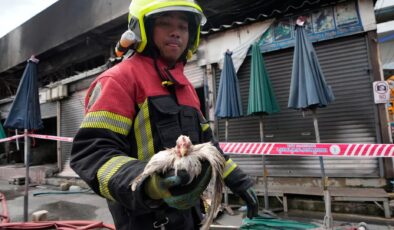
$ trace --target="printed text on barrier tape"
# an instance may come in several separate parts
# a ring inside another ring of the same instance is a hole
[[[219,145],[226,154],[262,155],[303,156],[313,156],[336,157],[393,157],[394,153],[394,144],[350,144],[328,143],[252,143],[222,142]],[[35,134],[28,134],[28,136],[43,139],[72,142],[74,138],[67,137],[63,137]],[[16,135],[11,137],[0,139],[0,143],[20,138],[25,135]]]
[[[288,156],[312,156],[335,157],[393,157],[394,151],[394,144],[353,144],[319,143],[245,143],[225,142],[221,142],[220,146],[226,154],[235,154],[258,155]]]

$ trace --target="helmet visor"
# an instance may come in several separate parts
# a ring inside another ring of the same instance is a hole
[[[150,12],[145,15],[147,17],[151,16],[155,14],[159,14],[164,12],[175,11],[182,11],[190,13],[193,13],[196,17],[198,25],[199,23],[202,27],[206,22],[207,20],[204,14],[200,11],[192,7],[184,6],[168,6],[162,8],[156,9]]]

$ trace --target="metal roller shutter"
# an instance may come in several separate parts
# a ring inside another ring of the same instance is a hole
[[[185,67],[184,71],[185,75],[195,88],[198,88],[203,86],[203,83],[204,69],[200,67],[197,65],[197,61],[189,61],[185,66]]]
[[[68,137],[74,137],[83,119],[84,111],[84,100],[87,90],[82,90],[84,91],[79,91],[74,93],[64,100],[61,101],[61,136]],[[64,175],[76,177],[77,176],[73,170],[69,166],[69,162],[72,144],[73,143],[61,142],[62,164],[64,169],[60,176]]]
[[[369,72],[368,50],[365,35],[355,35],[347,37],[314,44],[317,54],[328,84],[332,87],[336,100],[326,108],[317,109],[321,142],[332,143],[377,143],[376,114],[371,85],[372,79]],[[287,108],[292,66],[293,48],[263,54],[267,69],[279,104],[281,108],[281,113],[264,116],[264,133],[266,142],[315,142],[315,138],[312,118],[310,112],[304,113]],[[327,175],[333,177],[379,177],[378,158],[324,158]],[[271,176],[299,176],[320,177],[320,170],[318,158],[312,157],[273,157],[267,156],[267,166]],[[229,120],[229,141],[259,142],[259,122],[258,117],[245,117]],[[238,75],[243,106],[245,115],[247,109],[250,73],[250,57],[247,57],[239,70]],[[234,155],[233,159],[243,168],[253,174],[262,175],[261,156],[243,157]],[[224,120],[219,120],[218,125],[219,139],[224,141]],[[216,73],[216,86],[219,86],[220,70]]]
[[[41,115],[42,119],[51,118],[56,117],[57,116],[56,112],[57,108],[56,106],[56,102],[46,102],[48,103],[40,104]]]

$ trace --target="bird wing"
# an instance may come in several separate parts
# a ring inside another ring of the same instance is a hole
[[[209,142],[200,144],[193,146],[193,151],[191,151],[190,155],[195,155],[201,160],[206,160],[210,163],[212,170],[212,178],[210,184],[213,190],[211,195],[213,195],[211,205],[205,218],[201,229],[209,229],[209,227],[212,222],[215,215],[216,211],[219,207],[221,203],[224,184],[223,178],[223,174],[225,162],[223,155],[218,151],[218,149]]]
[[[154,173],[164,173],[170,169],[173,168],[174,161],[176,156],[174,147],[170,149],[167,149],[159,152],[152,156],[152,157],[149,161],[145,167],[143,172],[138,176],[134,179],[131,185],[132,191],[135,191],[137,186],[144,180],[148,177]]]

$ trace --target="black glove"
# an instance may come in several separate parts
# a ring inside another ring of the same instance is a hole
[[[186,170],[178,170],[176,177],[173,170],[170,171],[164,175],[155,174],[146,180],[145,187],[145,191],[148,196],[153,199],[162,199],[166,202],[168,206],[178,209],[188,209],[195,206],[204,190],[206,189],[210,181],[212,171],[211,167],[207,161],[203,161],[202,164],[202,169],[200,174],[188,184],[187,183],[190,177]]]
[[[251,219],[254,217],[258,216],[258,200],[253,188],[251,187],[246,190],[243,191],[238,194],[245,202],[247,206],[247,217]]]
[[[212,169],[208,161],[201,162],[202,166],[201,173],[195,179],[194,178],[190,184],[186,184],[189,180],[189,176],[186,170],[182,170],[178,171],[178,177],[182,178],[182,182],[187,182],[169,188],[171,196],[163,199],[169,206],[174,208],[181,209],[188,209],[196,205],[200,198],[203,192],[207,187],[211,179]]]
[[[258,200],[256,195],[252,187],[253,183],[251,179],[238,167],[236,167],[224,180],[227,187],[229,187],[233,193],[241,197],[245,202],[247,206],[247,217],[250,218],[257,216],[258,212]]]

